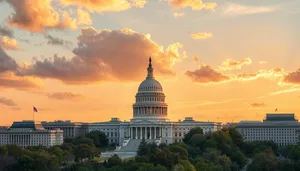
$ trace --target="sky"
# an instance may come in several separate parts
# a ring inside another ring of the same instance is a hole
[[[40,121],[67,120],[85,122],[94,122],[107,121],[114,117],[129,121],[133,115],[132,108],[139,85],[145,78],[147,73],[148,57],[152,57],[155,78],[162,84],[168,106],[168,118],[174,122],[189,115],[200,121],[237,122],[241,120],[263,120],[266,113],[272,113],[277,108],[279,113],[295,113],[296,117],[300,115],[300,23],[299,0],[266,0],[262,1],[244,0],[119,0],[0,0],[0,125],[9,125],[14,121],[33,119],[33,105],[38,109],[34,119]]]

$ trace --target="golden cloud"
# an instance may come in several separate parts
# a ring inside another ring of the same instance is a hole
[[[213,36],[212,33],[205,32],[201,32],[199,33],[195,33],[191,34],[191,37],[194,39],[207,39],[212,37]]]
[[[250,65],[252,62],[252,60],[248,57],[242,60],[238,61],[236,61],[231,59],[227,59],[224,61],[223,61],[221,66],[220,69],[225,70],[239,69],[243,68],[241,67],[245,65]]]
[[[43,32],[47,29],[77,29],[77,22],[76,18],[71,17],[69,12],[65,11],[60,12],[52,7],[52,0],[3,0],[6,2],[13,8],[14,12],[8,17],[8,21],[9,25],[22,29],[27,30],[33,32]],[[78,24],[83,24],[82,22]],[[81,15],[82,13],[78,14]],[[83,16],[78,16],[81,17]]]
[[[193,61],[197,64],[199,61],[199,56],[198,55],[194,55],[193,57]]]
[[[291,72],[286,75],[283,80],[285,83],[300,84],[300,68],[294,72]]]
[[[166,49],[151,40],[151,36],[148,34],[141,34],[127,28],[120,30],[97,30],[91,27],[81,29],[81,33],[78,37],[78,46],[72,52],[76,55],[72,58],[60,57],[56,55],[52,58],[48,58],[42,61],[36,61],[36,63],[18,72],[19,75],[26,76],[35,76],[45,78],[57,79],[69,84],[73,84],[92,83],[101,81],[112,80],[126,81],[135,80],[139,80],[145,77],[145,70],[149,56],[153,57],[153,65],[155,70],[155,74],[170,75],[174,74],[172,67],[175,63],[185,57],[186,55],[184,51],[182,52],[183,45],[179,43],[170,44]]]
[[[250,80],[254,80],[260,78],[268,78],[270,79],[284,76],[285,73],[283,69],[281,68],[277,68],[273,69],[267,69],[256,71],[258,72],[248,73],[239,74],[236,76],[236,80],[246,81]]]
[[[173,7],[178,8],[182,8],[191,7],[193,11],[194,10],[200,10],[204,9],[209,10],[214,10],[216,8],[217,4],[213,2],[205,3],[201,0],[168,0],[168,3]]]
[[[210,66],[206,65],[200,65],[200,68],[194,71],[188,71],[186,72],[186,76],[187,76],[193,80],[194,81],[200,83],[216,83],[228,81],[231,79],[230,77],[214,69]]]
[[[175,13],[177,12],[173,13],[173,15],[175,18],[182,17],[186,14],[184,12],[180,13]]]
[[[255,80],[259,78],[264,78],[271,79],[282,78],[285,74],[284,70],[281,68],[269,69],[259,70],[255,72],[251,73],[244,73],[233,75],[235,74],[225,74],[216,69],[212,68],[212,67],[207,65],[201,64],[199,69],[198,69],[194,71],[187,71],[186,74],[192,80],[199,83],[216,83],[232,81],[248,81]]]
[[[132,7],[143,8],[144,6],[147,2],[147,0],[130,0],[132,1],[126,0],[95,0],[91,1],[73,0],[59,0],[61,4],[62,4],[65,6],[75,5],[81,7],[83,7],[87,9],[92,12],[96,11],[97,12],[107,12],[111,11],[114,12],[119,11],[123,11],[128,9]]]
[[[77,94],[71,93],[73,92],[54,92],[56,93],[52,93],[48,94],[48,98],[52,99],[61,100],[67,100],[76,101],[84,99],[84,96]]]
[[[4,36],[5,37],[0,37],[0,47],[7,50],[20,50],[20,49],[17,45],[17,41],[14,39]]]
[[[0,73],[0,88],[12,88],[20,90],[29,90],[36,89],[40,88],[42,83],[41,82],[39,79],[27,77],[21,77],[17,76],[12,72],[3,72],[5,73]]]
[[[264,103],[253,103],[250,105],[254,108],[261,108],[266,107],[266,104]]]

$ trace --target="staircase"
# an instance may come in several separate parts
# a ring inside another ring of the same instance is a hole
[[[118,152],[137,152],[139,146],[142,140],[140,139],[130,139],[126,146],[121,147],[120,151],[119,149]],[[153,143],[157,143],[156,140],[148,139],[144,140],[147,141],[145,142],[149,144]]]

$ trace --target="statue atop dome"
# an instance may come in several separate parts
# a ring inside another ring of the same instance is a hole
[[[154,69],[152,67],[152,60],[150,56],[149,61],[149,65],[147,69],[148,71],[147,79],[154,79],[153,71]]]

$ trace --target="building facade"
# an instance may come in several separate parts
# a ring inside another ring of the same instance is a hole
[[[49,147],[57,145],[61,145],[63,142],[63,131],[58,129],[52,130],[45,130],[41,124],[33,121],[23,121],[21,122],[14,122],[11,127],[7,128],[9,129],[4,129],[0,130],[0,146],[5,145],[9,145],[9,144],[23,147],[34,146],[44,146]]]
[[[262,121],[242,121],[237,124],[237,129],[246,141],[271,141],[275,142],[278,146],[285,146],[293,144],[297,144],[299,142],[300,134],[300,124],[297,119],[296,119],[294,114],[266,114],[266,118]]]
[[[59,121],[49,122],[41,122],[42,125],[45,129],[50,130],[54,130],[58,129],[63,130],[63,137],[66,138],[71,138],[78,137],[86,135],[85,134],[84,124],[79,122],[72,122],[68,120],[67,121],[63,121],[57,120]]]

